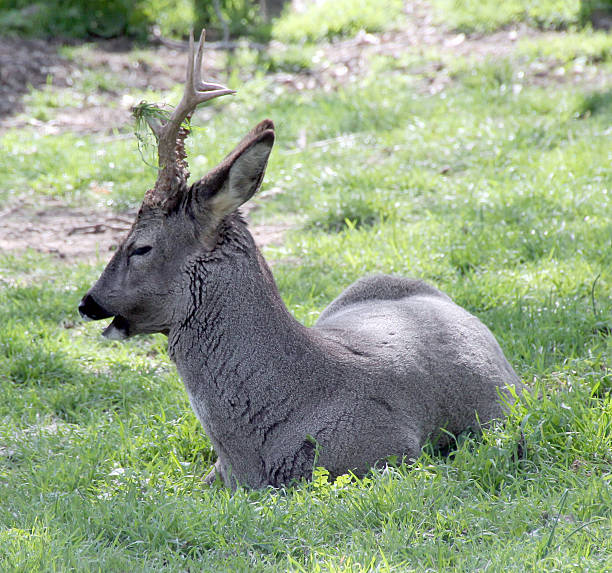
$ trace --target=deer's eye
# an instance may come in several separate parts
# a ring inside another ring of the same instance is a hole
[[[152,247],[150,246],[144,246],[137,248],[132,251],[129,256],[131,257],[134,256],[141,256],[151,251]]]

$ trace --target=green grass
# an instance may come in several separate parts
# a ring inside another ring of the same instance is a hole
[[[142,162],[137,154],[137,148],[133,140],[109,136],[106,141],[112,141],[113,145],[105,145],[104,139],[84,135],[64,134],[60,136],[41,135],[33,131],[25,139],[22,132],[8,132],[2,139],[4,152],[0,157],[0,167],[6,175],[0,193],[0,198],[6,199],[12,196],[30,195],[33,191],[36,195],[59,197],[74,205],[89,201],[99,204],[115,205],[122,208],[135,203],[137,194],[155,177],[155,170]]]
[[[373,76],[333,93],[277,93],[266,77],[258,76],[217,106],[205,125],[200,114],[190,145],[191,172],[201,174],[218,162],[252,124],[269,115],[277,124],[277,141],[264,186],[282,191],[258,202],[254,223],[292,218],[299,221],[282,245],[265,249],[289,309],[305,324],[312,324],[323,307],[353,280],[366,273],[388,272],[424,278],[441,288],[488,324],[532,393],[514,408],[506,424],[493,427],[480,439],[459,436],[457,449],[445,458],[426,449],[415,466],[374,471],[361,481],[345,475],[331,485],[321,469],[313,482],[279,490],[229,492],[201,485],[215,455],[192,412],[161,335],[117,344],[100,338],[101,324],[82,323],[75,310],[81,296],[101,272],[105,261],[75,264],[31,252],[0,257],[0,571],[477,571],[607,571],[612,565],[612,373],[612,214],[611,86],[595,90],[584,84],[522,85],[520,92],[509,88],[521,79],[522,59],[453,64],[454,83],[438,95],[423,95],[418,76],[397,72],[397,63],[380,59]],[[154,178],[154,171],[143,163],[130,133],[101,136],[39,135],[34,128],[2,134],[0,202],[25,194],[33,198],[56,197],[71,205],[136,206]],[[520,58],[586,58],[609,72],[604,39],[579,39],[570,34],[543,45],[522,43]],[[29,105],[53,94],[32,93]]]
[[[274,25],[272,31],[272,37],[283,42],[302,42],[307,41],[314,42],[329,38],[353,35],[359,31],[377,32],[388,28],[393,25],[402,14],[403,4],[401,0],[326,0],[322,2],[313,3],[301,13],[297,13],[287,10],[284,14]]]
[[[565,63],[577,60],[590,63],[597,62],[606,62],[612,60],[612,36],[604,32],[572,32],[556,37],[547,36],[543,38],[529,39],[522,39],[519,43],[518,52],[532,58],[537,57],[552,58],[557,61]]]
[[[505,0],[501,2],[493,0],[435,0],[431,3],[435,9],[438,20],[450,27],[465,32],[490,32],[508,26],[515,25],[520,22],[525,22],[543,29],[564,29],[577,25],[582,21],[581,0]]]

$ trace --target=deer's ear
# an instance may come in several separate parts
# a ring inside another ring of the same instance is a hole
[[[260,186],[262,182],[270,153],[274,142],[273,124],[270,120],[263,121],[247,135],[231,154],[226,157],[221,163],[199,182],[193,185],[191,193],[195,209],[207,218],[211,216],[215,219],[219,220],[239,207],[253,196]]]
[[[274,131],[265,131],[238,155],[229,168],[227,177],[221,188],[209,199],[209,207],[217,217],[222,217],[232,212],[252,197],[261,185],[274,140]]]

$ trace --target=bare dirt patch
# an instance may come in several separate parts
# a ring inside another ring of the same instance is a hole
[[[31,204],[17,203],[0,210],[0,251],[8,251],[17,252],[29,249],[48,254],[55,254],[59,259],[93,262],[97,260],[108,260],[111,254],[126,236],[131,227],[136,211],[130,211],[119,214],[108,209],[67,208],[61,201],[47,200],[35,207]],[[282,243],[290,224],[279,222],[252,226],[251,231],[259,247]]]
[[[108,210],[70,209],[58,201],[49,200],[36,207],[31,205],[15,204],[5,208],[0,213],[0,250],[9,251],[18,251],[30,249],[45,253],[52,253],[63,259],[94,259],[98,256],[103,259],[108,258],[108,254],[126,235],[131,225],[132,213],[118,215]]]

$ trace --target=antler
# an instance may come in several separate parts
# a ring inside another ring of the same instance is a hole
[[[166,119],[161,119],[157,116],[145,118],[148,124],[152,130],[158,142],[158,150],[159,172],[155,187],[147,192],[145,196],[145,202],[151,204],[163,204],[186,184],[189,175],[184,146],[184,141],[190,131],[189,126],[185,124],[199,104],[224,95],[236,93],[235,91],[218,84],[203,82],[201,78],[202,57],[205,38],[205,31],[203,28],[198,45],[197,54],[195,54],[193,31],[190,32],[188,65],[186,74],[185,89],[181,100],[170,116]]]

